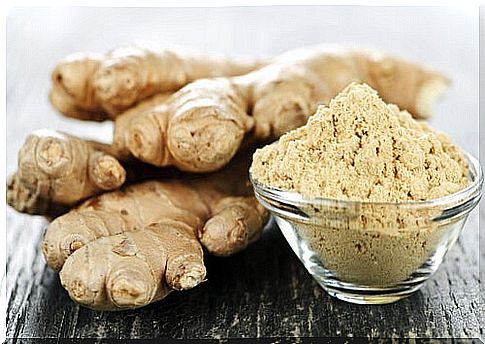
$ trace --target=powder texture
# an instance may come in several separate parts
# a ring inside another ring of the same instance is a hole
[[[457,238],[466,218],[458,217],[443,221],[434,221],[443,211],[442,206],[408,207],[404,202],[434,199],[457,192],[468,184],[468,166],[458,147],[452,144],[446,136],[432,130],[427,124],[414,120],[410,114],[382,101],[374,90],[364,84],[351,84],[326,106],[321,106],[305,125],[282,136],[278,142],[260,149],[254,154],[251,169],[252,177],[262,184],[289,191],[298,192],[309,198],[318,197],[312,202],[282,204],[283,212],[276,214],[277,222],[290,243],[300,247],[294,251],[310,270],[315,268],[315,258],[326,272],[312,272],[324,287],[329,279],[370,287],[391,287],[404,281],[413,285],[413,273],[431,274],[441,262],[446,250]],[[364,202],[329,202],[322,198]],[[291,215],[293,209],[298,209],[298,215],[304,214],[308,219]],[[279,203],[268,199],[268,203],[279,208]],[[302,253],[310,249],[314,258]]]
[[[403,228],[399,231],[384,231],[367,226],[358,228],[359,222],[351,217],[356,214],[351,212],[337,219],[333,213],[333,220],[324,221],[322,217],[312,219],[313,223],[309,222],[295,222],[282,218],[277,219],[280,228],[284,229],[284,234],[288,237],[285,231],[294,231],[290,237],[298,237],[296,245],[301,246],[295,252],[306,265],[309,259],[314,266],[315,260],[319,260],[322,267],[327,271],[326,276],[334,275],[336,280],[363,286],[378,287],[388,287],[412,278],[412,274],[420,269],[421,278],[427,273],[432,273],[441,262],[445,253],[443,249],[451,244],[458,236],[466,219],[462,218],[451,223],[435,225],[412,226]],[[307,250],[300,248],[303,243],[312,251],[313,258],[309,258],[308,254],[301,254]],[[364,210],[364,217],[368,217],[369,213]]]
[[[445,135],[435,132],[425,123],[414,120],[408,112],[399,110],[397,106],[383,102],[375,90],[364,84],[355,84],[350,85],[331,101],[328,106],[320,106],[316,114],[311,117],[306,125],[282,136],[277,144],[267,146],[254,153],[251,175],[262,184],[290,191],[295,191],[309,197],[322,197],[338,199],[383,202],[412,201],[438,198],[455,192],[465,187],[468,182],[468,171],[467,164],[457,147],[453,145]]]

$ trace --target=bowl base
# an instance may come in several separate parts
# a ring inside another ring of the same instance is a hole
[[[415,286],[406,290],[392,291],[393,290],[369,291],[357,290],[353,291],[348,289],[344,290],[323,285],[319,283],[322,288],[331,296],[343,301],[356,304],[369,305],[390,304],[405,298],[409,296],[421,287],[421,285]]]

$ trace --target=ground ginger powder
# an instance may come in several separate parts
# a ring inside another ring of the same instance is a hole
[[[378,286],[388,286],[404,280],[419,268],[450,234],[453,223],[438,225],[431,220],[441,212],[439,208],[410,208],[394,203],[398,202],[430,200],[452,194],[466,187],[468,183],[468,166],[458,147],[452,144],[448,137],[433,130],[425,123],[414,120],[408,112],[399,110],[397,106],[384,103],[375,90],[364,84],[352,83],[326,106],[320,106],[316,114],[310,117],[307,124],[282,136],[277,143],[265,147],[256,151],[250,171],[252,178],[263,185],[299,193],[308,198],[326,198],[348,201],[355,201],[343,207],[333,206],[325,202],[316,202],[310,206],[303,206],[301,210],[309,216],[309,221],[292,221],[297,235],[306,241],[321,261],[325,268],[337,274],[340,280],[363,285]]]

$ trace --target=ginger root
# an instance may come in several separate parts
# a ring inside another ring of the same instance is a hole
[[[86,307],[97,310],[121,310],[141,307],[164,298],[172,290],[184,290],[193,288],[204,279],[206,271],[203,261],[203,250],[196,238],[188,227],[182,223],[158,222],[149,225],[141,231],[129,232],[117,235],[103,237],[79,249],[71,255],[60,272],[61,283],[73,300]]]
[[[224,256],[240,251],[260,236],[262,229],[268,218],[268,213],[255,199],[247,180],[248,158],[229,164],[225,170],[208,175],[193,176],[185,175],[179,179],[165,180],[154,180],[132,185],[120,190],[106,193],[86,201],[81,206],[54,220],[47,229],[43,244],[43,252],[49,266],[60,273],[61,281],[73,300],[89,308],[100,310],[116,310],[140,307],[164,298],[170,291],[190,289],[204,280],[206,272],[203,260],[202,243],[209,253]]]
[[[199,53],[178,47],[169,47],[163,48],[150,44],[140,44],[131,46],[118,48],[105,55],[88,53],[79,53],[71,55],[58,64],[52,74],[52,88],[50,94],[50,100],[54,107],[66,116],[80,119],[100,121],[107,119],[114,119],[119,114],[141,100],[158,93],[174,91],[188,83],[200,78],[209,77],[242,75],[263,65],[254,61],[248,61],[225,57],[220,55]]]
[[[152,108],[131,109],[129,115],[123,114],[116,118],[114,136],[115,148],[154,166],[175,166],[183,171],[200,172],[214,171],[225,165],[243,145],[249,142],[274,140],[286,132],[306,123],[307,118],[314,112],[319,104],[325,104],[352,81],[364,82],[375,88],[386,102],[392,102],[409,111],[417,118],[429,117],[435,99],[447,86],[448,80],[439,73],[425,69],[419,65],[396,57],[363,51],[323,46],[316,46],[288,52],[276,58],[267,66],[242,76],[227,78],[201,79],[187,85],[167,99],[153,104]]]
[[[246,132],[250,130],[254,125],[252,117],[248,116],[240,99],[227,79],[200,79],[185,87],[171,97],[162,99],[157,104],[153,99],[153,106],[147,109],[143,102],[136,107],[121,115],[115,121],[113,146],[116,150],[150,164],[157,166],[175,166],[181,170],[193,172],[211,172],[225,166],[237,151]]]
[[[125,182],[126,172],[117,159],[111,154],[113,151],[109,146],[98,143],[83,140],[73,136],[59,132],[48,130],[38,130],[27,137],[26,141],[19,152],[17,172],[10,177],[7,184],[7,203],[19,211],[32,214],[41,214],[58,213],[74,205],[80,201],[103,191],[117,189]]]

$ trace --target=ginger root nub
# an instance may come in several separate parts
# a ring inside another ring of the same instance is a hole
[[[268,212],[258,203],[254,197],[227,197],[218,202],[214,210],[214,215],[206,222],[204,226],[198,234],[199,239],[204,246],[211,254],[219,256],[227,256],[239,252],[258,239],[262,231],[264,225],[268,219]]]
[[[119,188],[125,182],[126,172],[116,158],[102,151],[103,144],[94,144],[64,133],[48,130],[38,130],[27,137],[25,142],[19,153],[18,162],[18,170],[9,181],[7,202],[18,211],[36,214],[44,214],[50,210],[72,207],[80,201],[103,191]]]

